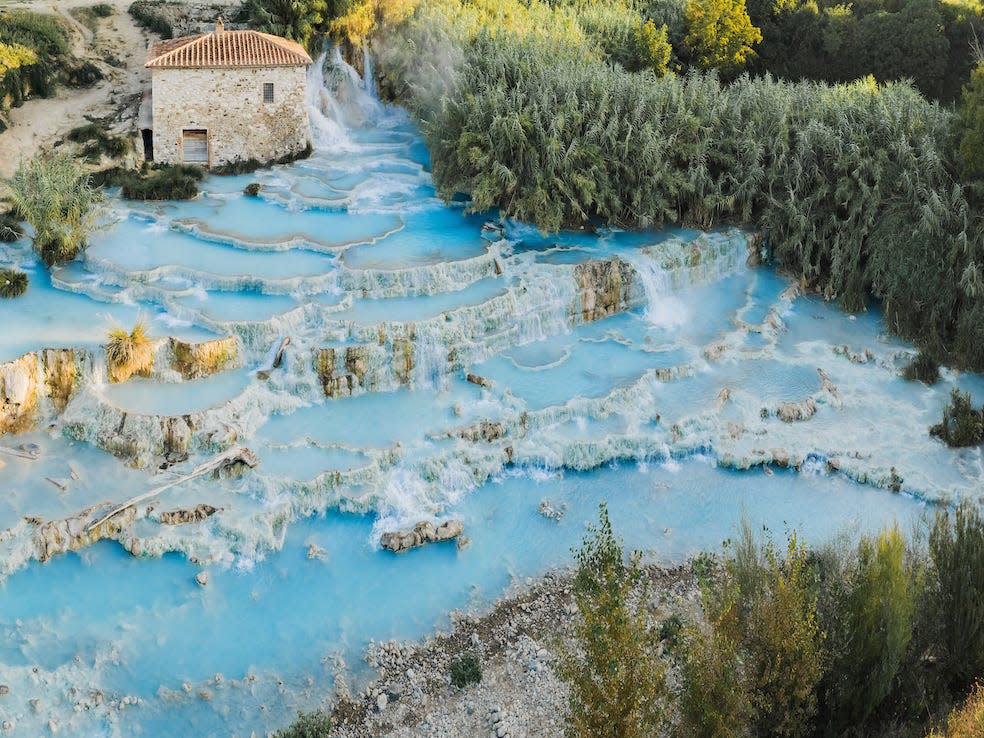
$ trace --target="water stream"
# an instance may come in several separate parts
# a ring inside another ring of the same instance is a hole
[[[25,240],[0,246],[0,265],[15,264],[31,274],[26,296],[0,304],[0,363],[43,348],[73,347],[88,352],[66,408],[42,401],[36,430],[0,438],[0,682],[11,689],[0,705],[9,735],[261,735],[329,699],[339,674],[353,686],[368,674],[359,659],[368,639],[417,638],[446,624],[450,609],[488,606],[510,583],[565,564],[604,499],[625,542],[672,562],[728,538],[741,515],[780,534],[794,526],[813,541],[844,531],[873,531],[893,521],[916,527],[938,501],[980,497],[984,472],[980,450],[948,450],[927,434],[955,384],[984,400],[982,377],[948,372],[934,388],[902,381],[897,372],[915,350],[887,334],[876,310],[855,317],[805,295],[768,267],[749,267],[750,238],[733,228],[705,234],[679,229],[542,234],[523,224],[466,213],[435,198],[426,148],[405,112],[382,104],[337,53],[311,67],[308,98],[316,149],[311,159],[241,177],[206,179],[197,201],[138,205],[111,199],[104,224],[79,262],[45,274]],[[103,501],[119,502],[165,483],[235,442],[254,450],[261,463],[239,477],[186,481],[140,507],[119,537],[39,561],[38,521],[64,520]],[[152,375],[113,386],[106,380],[102,344],[114,323],[129,327],[140,315],[160,342]],[[239,360],[212,376],[187,379],[168,366],[169,335],[190,343],[233,336]],[[424,519],[463,519],[469,545],[441,544],[398,555],[378,549],[379,534]],[[165,525],[159,514],[204,504],[219,510],[201,522]],[[188,434],[188,460],[165,455],[176,425]],[[543,499],[568,512],[557,522],[537,512]],[[272,360],[284,336],[291,337],[279,369]],[[259,199],[240,194],[252,180],[262,184]],[[786,422],[793,408],[813,407],[804,419]],[[35,444],[39,458],[10,453]]]

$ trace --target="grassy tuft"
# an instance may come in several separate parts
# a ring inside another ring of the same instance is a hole
[[[931,355],[924,351],[920,351],[918,355],[904,368],[902,373],[904,378],[909,381],[920,381],[928,385],[934,384],[940,379],[939,364]]]
[[[135,200],[185,200],[192,199],[198,195],[198,184],[204,177],[204,171],[200,167],[188,165],[167,165],[159,164],[150,169],[146,174],[134,172],[124,172],[120,174],[118,183],[122,186],[123,198]]]
[[[12,298],[17,297],[25,293],[28,287],[28,277],[26,273],[18,270],[4,268],[0,270],[0,298]]]
[[[160,12],[161,2],[153,2],[146,0],[138,0],[129,7],[128,13],[133,17],[137,24],[149,31],[156,33],[163,39],[173,38],[174,32],[170,22],[164,14]]]
[[[974,408],[971,399],[970,392],[962,393],[956,388],[952,388],[950,402],[944,409],[941,423],[935,425],[930,428],[930,434],[942,440],[950,447],[966,447],[979,445],[984,439],[984,410],[978,410]]]
[[[248,196],[255,197],[259,194],[261,187],[259,183],[254,182],[247,185],[244,189],[244,194]]]
[[[111,382],[123,382],[135,374],[148,375],[153,367],[153,342],[147,332],[146,323],[140,319],[129,333],[121,326],[111,330],[106,348],[107,365]]]
[[[24,232],[21,223],[13,214],[7,213],[0,216],[0,242],[14,242],[23,237]]]

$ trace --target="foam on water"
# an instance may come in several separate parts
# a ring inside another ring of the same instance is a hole
[[[59,413],[46,396],[39,402],[39,431],[0,440],[0,671],[11,690],[0,706],[15,735],[40,736],[52,720],[66,736],[246,735],[274,730],[330,696],[340,662],[355,685],[366,675],[358,655],[370,638],[415,638],[446,622],[449,609],[488,604],[511,580],[565,565],[603,499],[627,544],[675,561],[732,535],[740,514],[778,533],[795,526],[812,542],[846,530],[872,531],[889,522],[916,525],[932,501],[978,497],[984,473],[981,450],[950,451],[926,433],[955,385],[984,400],[983,378],[949,371],[934,388],[905,382],[897,374],[914,349],[887,335],[876,311],[852,318],[818,299],[800,296],[772,270],[746,268],[746,238],[731,229],[705,234],[672,228],[634,232],[605,229],[542,235],[533,227],[440,204],[429,175],[427,150],[407,114],[375,99],[371,55],[364,53],[365,82],[331,49],[309,69],[308,104],[316,152],[308,159],[239,178],[205,178],[202,198],[183,203],[110,203],[110,215],[83,258],[46,276],[27,243],[0,244],[0,265],[17,264],[31,272],[31,289],[0,307],[0,361],[50,346],[78,346],[91,354],[69,406]],[[260,464],[240,478],[190,480],[135,508],[137,517],[117,544],[104,542],[39,563],[34,520],[65,520],[98,503],[119,503],[175,479],[233,442],[250,447]],[[233,335],[242,367],[185,381],[161,349],[151,378],[109,385],[101,346],[112,323],[129,326],[142,314],[163,347],[168,333],[191,341]],[[377,547],[380,532],[448,517],[463,519],[471,546],[438,545],[395,557]],[[164,525],[162,511],[215,507],[216,513],[196,524]],[[814,408],[810,419],[785,423],[779,413],[784,404]],[[536,512],[545,498],[568,513],[558,522]],[[190,457],[161,453],[183,432]],[[262,184],[259,199],[240,194],[249,180]],[[27,459],[20,444],[36,444],[41,456]],[[211,577],[207,588],[193,582],[203,567]],[[274,360],[289,336],[280,367]]]

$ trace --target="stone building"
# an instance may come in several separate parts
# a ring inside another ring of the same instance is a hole
[[[301,45],[279,37],[250,30],[225,30],[220,19],[213,32],[164,41],[150,46],[145,66],[152,71],[152,125],[143,131],[146,158],[167,163],[191,163],[209,167],[249,159],[265,162],[298,154],[310,144],[310,131],[306,103],[306,68],[313,62]]]

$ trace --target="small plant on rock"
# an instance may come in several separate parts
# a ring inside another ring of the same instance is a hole
[[[458,688],[462,688],[473,683],[479,683],[482,678],[482,673],[480,661],[478,654],[471,652],[467,652],[451,660],[450,669],[451,683]]]
[[[249,184],[245,187],[243,192],[247,196],[255,197],[259,195],[260,189],[261,187],[259,183],[254,182]]]
[[[941,423],[930,427],[930,434],[942,440],[950,447],[966,447],[978,445],[984,440],[984,410],[976,410],[972,404],[970,393],[962,393],[956,388],[952,388],[950,402],[944,409]]]
[[[146,330],[146,325],[143,320],[139,320],[130,332],[119,326],[110,331],[109,340],[106,346],[107,366],[111,382],[123,382],[135,374],[148,376],[153,366],[153,343]]]
[[[21,271],[10,269],[0,269],[0,298],[12,298],[20,296],[26,292],[28,285],[28,279],[27,274]]]
[[[279,730],[274,734],[274,738],[327,738],[336,726],[330,715],[322,710],[309,713],[300,713],[297,719],[288,728]]]

